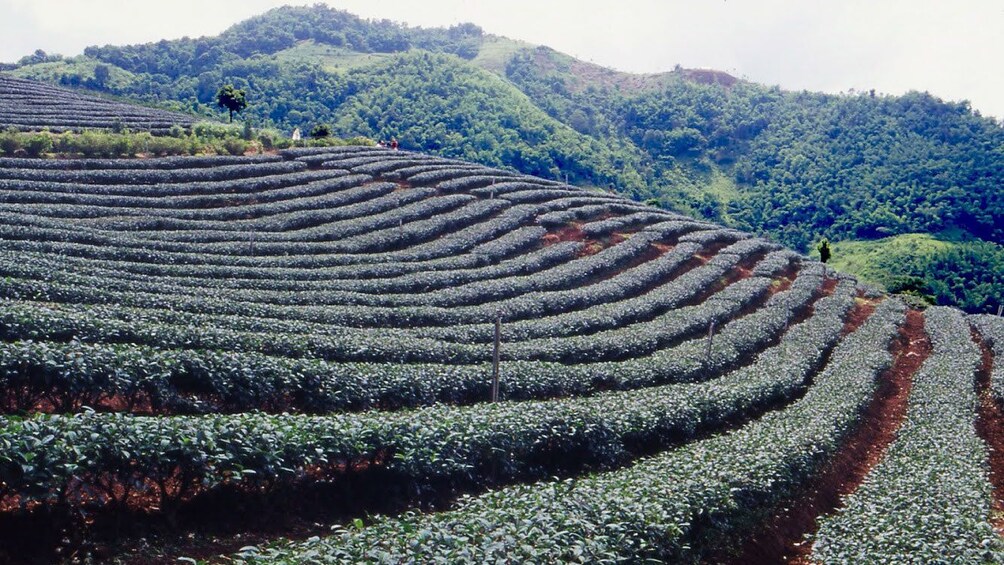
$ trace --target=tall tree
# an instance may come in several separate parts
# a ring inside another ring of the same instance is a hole
[[[105,64],[99,64],[95,66],[94,73],[94,84],[99,89],[107,88],[111,73],[109,65]]]
[[[217,103],[220,108],[226,108],[229,112],[229,119],[232,124],[234,112],[240,113],[247,107],[246,96],[246,91],[243,89],[235,89],[230,83],[220,88],[216,95]]]

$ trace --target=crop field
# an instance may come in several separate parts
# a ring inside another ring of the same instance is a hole
[[[183,114],[117,102],[30,80],[0,74],[0,129],[13,128],[22,131],[34,131],[45,129],[53,132],[95,130],[127,129],[133,131],[148,131],[155,135],[167,134],[174,125],[186,127],[193,125],[193,118]]]
[[[1004,447],[1004,319],[937,307],[921,312],[766,240],[596,191],[427,155],[376,147],[289,149],[276,155],[131,159],[0,159],[0,561],[95,559],[175,563],[179,556],[247,563],[726,562],[1001,562],[1000,526]],[[498,399],[492,399],[497,339]]]

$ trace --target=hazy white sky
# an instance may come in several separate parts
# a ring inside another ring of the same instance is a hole
[[[660,72],[676,65],[720,69],[754,81],[788,88],[839,92],[855,89],[897,94],[910,90],[926,90],[947,100],[968,100],[984,114],[1004,119],[1004,0],[989,0],[433,0],[327,0],[327,4],[367,18],[387,18],[414,26],[432,27],[470,21],[493,33],[548,46],[596,63],[632,72]],[[238,0],[227,3],[199,0],[0,0],[0,61],[13,61],[40,48],[50,53],[77,55],[88,45],[146,42],[187,36],[214,35],[239,21],[278,5],[316,3],[278,0]]]

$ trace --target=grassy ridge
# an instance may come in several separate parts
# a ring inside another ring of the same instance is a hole
[[[966,238],[958,231],[936,235],[924,234],[909,234],[869,241],[844,241],[833,244],[832,265],[839,270],[855,274],[863,280],[893,292],[904,292],[922,296],[930,302],[953,305],[975,313],[996,313],[998,305],[1004,304],[1004,246]]]

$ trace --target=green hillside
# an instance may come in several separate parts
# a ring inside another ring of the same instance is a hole
[[[317,123],[329,123],[337,136],[397,137],[404,147],[510,168],[535,175],[614,190],[638,200],[654,199],[666,207],[765,235],[807,253],[822,236],[835,241],[867,240],[913,233],[961,232],[968,239],[1004,244],[1004,130],[997,121],[980,116],[965,103],[946,103],[925,92],[889,97],[871,92],[840,96],[782,90],[735,79],[724,73],[679,68],[657,75],[632,75],[593,65],[549,49],[489,35],[470,23],[443,29],[410,28],[386,21],[366,21],[343,12],[319,6],[276,9],[236,25],[219,36],[128,46],[90,47],[79,57],[54,61],[28,57],[16,75],[94,88],[203,115],[214,113],[214,93],[225,82],[249,89],[248,119],[256,124],[308,131]],[[1004,288],[992,282],[989,297],[1004,302]],[[107,83],[95,80],[94,68],[109,67]],[[984,283],[968,277],[961,283],[967,292]],[[997,248],[969,246],[974,254]],[[931,292],[945,300],[960,294]]]
[[[995,313],[1001,302],[1000,288],[1004,287],[1004,247],[993,243],[975,240],[962,241],[957,234],[908,234],[869,241],[847,241],[834,244],[832,265],[839,270],[855,274],[866,281],[874,283],[890,291],[920,294],[937,303],[952,304],[973,312]]]

